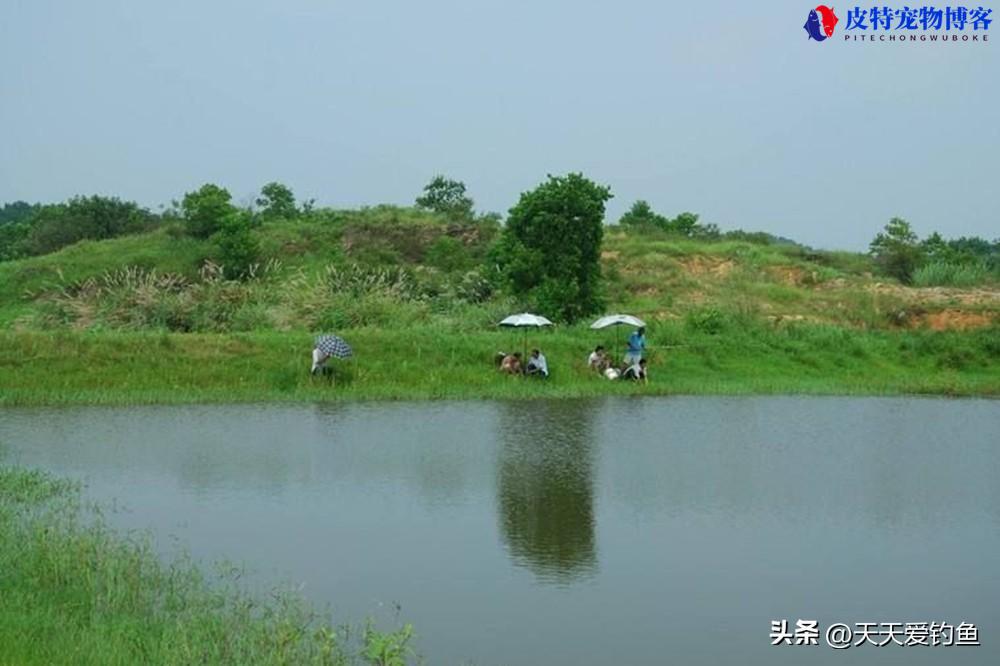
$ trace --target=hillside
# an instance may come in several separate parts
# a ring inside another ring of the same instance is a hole
[[[814,251],[794,244],[696,240],[608,228],[601,248],[607,311],[630,312],[648,321],[650,383],[606,382],[587,369],[584,360],[596,343],[617,350],[622,331],[590,331],[587,321],[529,333],[528,340],[544,349],[554,374],[547,382],[520,380],[496,372],[491,363],[496,351],[520,349],[526,342],[520,331],[498,330],[497,321],[523,307],[493,287],[489,249],[500,230],[492,219],[458,223],[409,209],[380,207],[355,211],[319,211],[295,221],[268,222],[252,229],[264,260],[247,280],[225,279],[213,243],[192,239],[171,223],[146,234],[78,243],[54,253],[0,264],[0,404],[123,404],[172,402],[375,399],[568,397],[647,394],[899,394],[1000,395],[1000,289],[990,282],[970,289],[908,287],[872,275],[871,259],[861,254]],[[354,346],[354,360],[337,363],[333,384],[307,374],[312,337],[318,331],[337,331]]]
[[[256,279],[244,284],[226,282],[204,268],[216,252],[210,242],[193,239],[169,225],[152,232],[102,241],[83,241],[54,253],[0,264],[0,327],[22,329],[85,328],[162,329],[182,331],[285,330],[374,325],[449,324],[462,318],[461,329],[469,329],[468,317],[483,328],[515,305],[494,294],[488,283],[487,249],[498,229],[487,223],[449,223],[432,214],[387,206],[355,211],[326,211],[296,220],[260,224],[254,231],[265,259]],[[973,288],[914,288],[873,276],[869,257],[855,253],[813,251],[791,243],[763,244],[740,241],[700,241],[652,233],[633,236],[609,226],[603,243],[602,262],[609,311],[627,311],[653,321],[733,313],[771,323],[807,322],[869,329],[928,328],[933,330],[979,328],[996,322],[1000,313],[1000,286],[988,284]],[[212,312],[211,302],[225,298],[225,312]],[[183,309],[197,310],[200,301],[203,312],[184,317]]]

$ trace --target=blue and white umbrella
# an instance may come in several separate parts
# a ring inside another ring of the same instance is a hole
[[[325,354],[334,358],[345,359],[351,357],[353,353],[351,347],[346,341],[338,336],[330,334],[318,336],[315,341],[315,347]]]

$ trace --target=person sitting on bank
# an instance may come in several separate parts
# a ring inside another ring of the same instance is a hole
[[[500,371],[509,374],[516,375],[521,374],[522,370],[521,354],[518,352],[506,355],[501,362],[499,367]]]
[[[588,357],[588,367],[591,369],[601,373],[610,366],[610,362],[605,351],[605,349],[602,345],[598,345],[590,354]]]
[[[527,375],[542,377],[547,378],[549,373],[545,356],[541,353],[539,349],[533,349],[525,370]]]
[[[331,371],[326,365],[327,360],[331,357],[328,353],[322,351],[318,348],[314,348],[312,352],[312,366],[310,371],[312,375],[321,374],[327,374]]]
[[[624,359],[625,366],[631,366],[636,364],[642,359],[646,344],[644,327],[640,327],[629,336],[627,343],[627,350]]]
[[[648,383],[647,363],[645,359],[640,359],[638,362],[631,365],[625,369],[621,376],[624,379],[636,381],[640,381],[644,383]]]

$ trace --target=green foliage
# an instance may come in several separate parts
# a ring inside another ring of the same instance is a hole
[[[255,202],[261,209],[261,216],[265,219],[295,219],[299,214],[294,195],[291,189],[279,182],[271,182],[262,187],[260,195]]]
[[[712,307],[708,307],[688,312],[685,319],[685,325],[689,330],[710,335],[716,335],[723,332],[729,325],[729,318],[719,309]]]
[[[964,237],[946,240],[938,232],[934,232],[921,242],[921,248],[928,262],[946,264],[982,267],[988,273],[992,271],[1000,274],[1000,240],[991,242],[978,237]]]
[[[637,200],[626,213],[623,214],[619,220],[619,224],[626,228],[640,229],[644,227],[653,228],[657,228],[665,230],[669,220],[665,217],[655,212],[647,201],[643,200]]]
[[[599,290],[600,270],[599,262],[605,204],[612,196],[608,187],[597,185],[580,174],[559,177],[549,176],[548,180],[533,190],[522,194],[518,203],[510,211],[507,223],[494,255],[513,294],[546,315],[560,320],[572,322],[600,310],[603,305]]]
[[[199,190],[185,194],[182,201],[182,212],[187,232],[192,237],[204,239],[208,238],[220,230],[227,219],[237,211],[231,203],[231,194],[225,189],[213,184],[205,184]]]
[[[453,219],[472,219],[474,203],[472,199],[466,195],[466,185],[460,181],[452,180],[442,175],[438,175],[433,178],[429,184],[424,187],[423,194],[416,199],[416,205],[420,208],[443,214]]]
[[[699,215],[688,212],[682,212],[669,222],[667,227],[667,231],[683,236],[694,236],[698,225]]]
[[[3,663],[27,666],[46,664],[199,664],[283,666],[290,664],[340,666],[359,664],[404,666],[417,660],[411,645],[414,630],[408,625],[382,632],[369,622],[359,627],[332,625],[325,613],[318,613],[299,597],[281,588],[254,597],[239,581],[242,571],[230,566],[219,568],[221,575],[209,577],[187,556],[164,562],[158,558],[148,537],[135,534],[123,535],[107,526],[99,511],[83,503],[79,486],[38,471],[0,466],[0,568],[4,590],[0,598],[0,643]],[[141,357],[154,357],[147,348]]]
[[[40,206],[37,204],[33,205],[23,201],[16,201],[4,204],[0,209],[0,227],[9,224],[16,224],[25,221],[31,217]]]
[[[20,258],[27,255],[27,250],[25,244],[30,228],[28,224],[24,222],[12,222],[6,224],[0,225],[0,262],[7,261]]]
[[[952,263],[938,260],[924,265],[914,271],[912,281],[915,286],[924,287],[935,286],[968,287],[984,283],[989,278],[989,272],[985,263],[968,264]]]
[[[428,247],[425,260],[427,264],[443,271],[450,272],[469,269],[473,264],[473,258],[460,240],[456,238],[442,235]]]
[[[912,230],[908,222],[899,217],[891,219],[882,232],[878,233],[870,245],[870,253],[873,257],[877,267],[883,274],[893,277],[905,284],[910,284],[913,278],[913,274],[923,261],[924,253],[917,236]]]
[[[659,231],[668,235],[685,237],[716,238],[720,236],[718,228],[714,225],[699,225],[699,215],[688,212],[682,212],[672,219],[655,212],[646,200],[637,200],[632,206],[619,220],[619,224],[627,230],[647,234],[652,231]]]
[[[260,308],[274,294],[269,280],[278,269],[270,264],[245,283],[227,279],[220,266],[208,263],[203,267],[198,280],[191,280],[181,275],[130,267],[107,273],[100,277],[70,283],[44,297],[38,316],[38,324],[45,328],[73,327],[78,328],[140,330],[165,330],[181,332],[213,332],[257,329],[275,325],[270,316]]]
[[[260,260],[260,246],[251,229],[252,222],[248,213],[241,211],[234,211],[224,218],[219,229],[212,238],[219,249],[219,260],[224,270],[226,277],[230,279],[242,279],[249,275]]]
[[[14,224],[14,229],[9,232],[17,237],[14,241],[17,245],[9,254],[16,256],[31,256],[49,253],[83,240],[99,240],[148,231],[156,225],[156,218],[147,210],[132,202],[125,202],[113,197],[94,196],[75,197],[62,204],[42,205],[35,207],[29,216]]]
[[[407,623],[398,631],[386,633],[380,632],[370,626],[366,627],[363,638],[364,642],[363,656],[371,663],[380,666],[405,666],[413,655],[413,651],[408,645],[413,635],[413,627]]]

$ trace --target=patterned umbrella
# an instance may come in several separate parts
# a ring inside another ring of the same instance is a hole
[[[324,353],[335,358],[345,359],[351,357],[353,353],[349,344],[344,340],[338,336],[330,334],[318,336],[315,341],[315,347]]]

